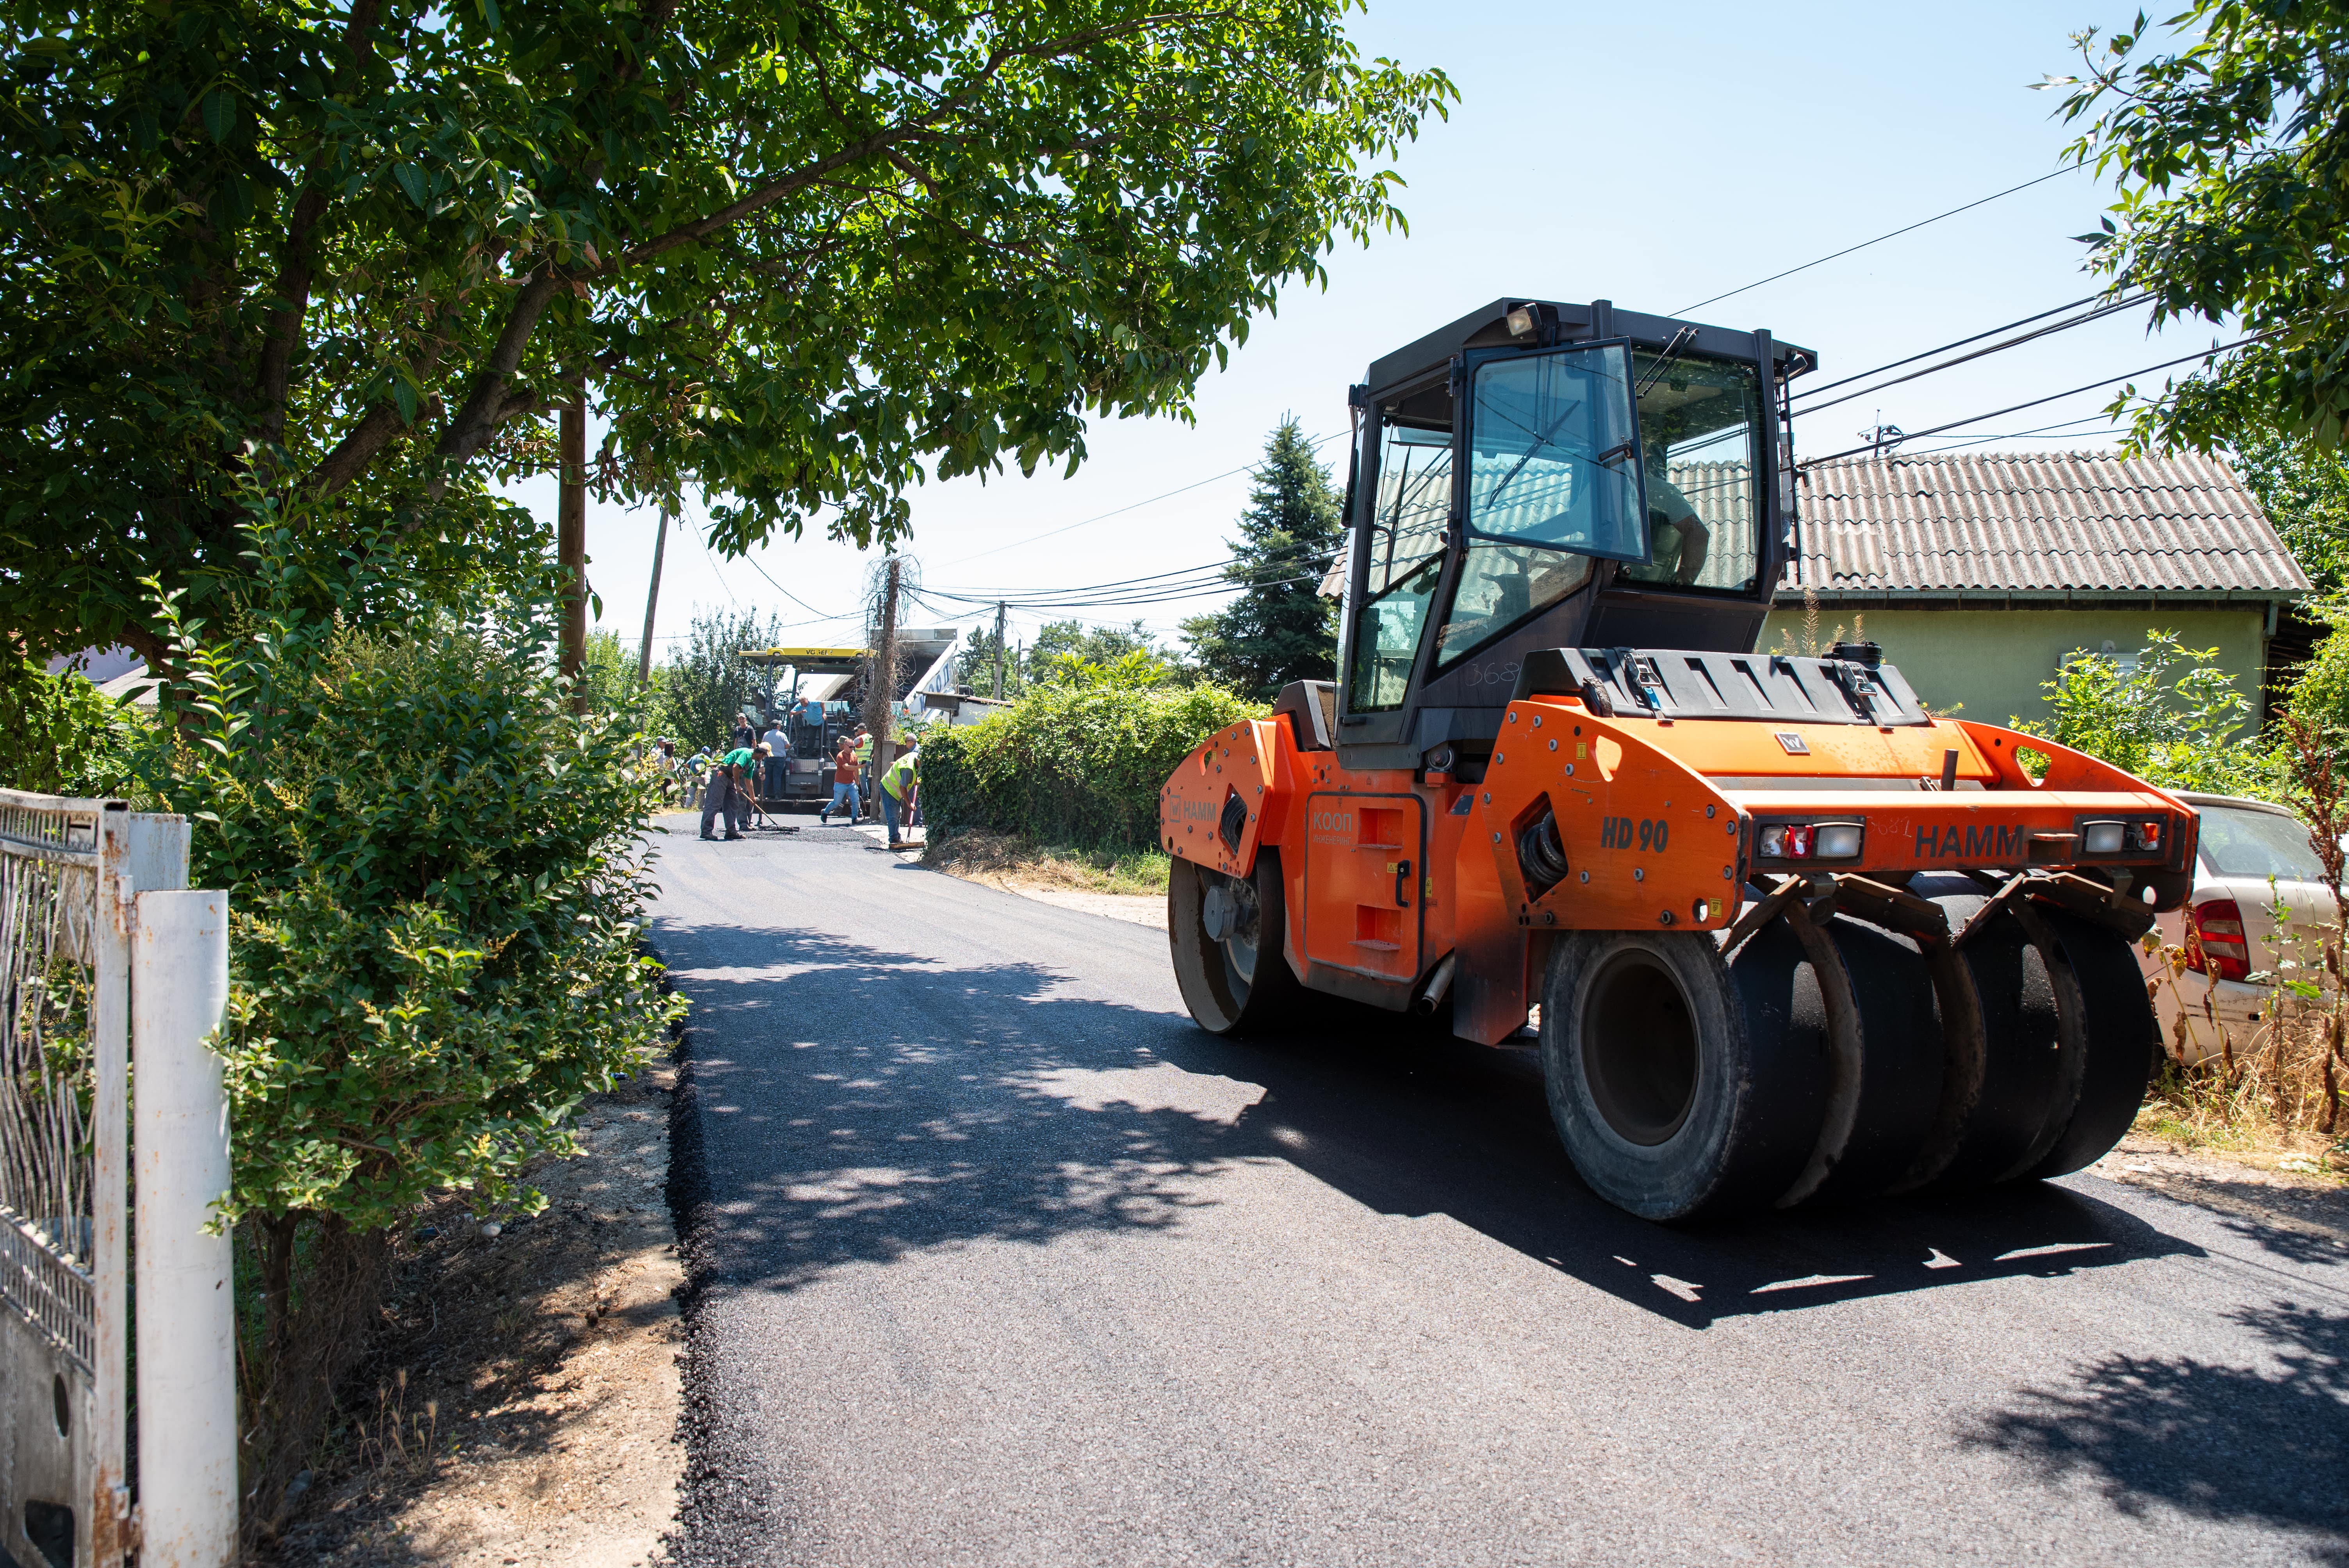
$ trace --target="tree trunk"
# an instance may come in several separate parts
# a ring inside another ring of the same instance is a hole
[[[1007,604],[999,601],[995,630],[994,673],[992,696],[999,700],[1004,695],[1005,662],[1005,645],[1007,631]]]
[[[574,377],[575,396],[562,409],[559,419],[558,563],[561,571],[563,599],[559,671],[565,679],[577,682],[584,666],[586,632],[585,521],[586,506],[585,377]],[[571,701],[574,712],[585,715],[589,704],[585,687],[574,684]]]

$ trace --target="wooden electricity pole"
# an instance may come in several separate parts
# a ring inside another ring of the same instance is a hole
[[[1007,634],[1007,603],[999,600],[995,630],[995,665],[992,696],[999,700],[1004,695],[1005,665],[1005,641]]]
[[[560,671],[564,677],[577,682],[585,663],[587,598],[585,534],[586,502],[585,373],[574,377],[574,397],[562,407],[559,418],[558,562],[564,596],[560,644]],[[589,703],[584,686],[574,685],[571,706],[575,713],[585,714]]]
[[[886,562],[871,684],[867,702],[867,724],[873,734],[874,776],[876,779],[894,759],[893,722],[897,662],[897,610],[901,579],[901,561],[893,554]]]
[[[675,498],[667,498],[660,510],[640,651],[638,677],[639,686],[648,683],[651,665],[656,609],[660,584],[666,536],[675,520]]]

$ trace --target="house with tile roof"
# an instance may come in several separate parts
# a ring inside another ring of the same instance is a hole
[[[2252,497],[2223,460],[2195,455],[2128,459],[2105,452],[1955,453],[1877,456],[1823,462],[1806,470],[1798,493],[1797,547],[1762,638],[1765,650],[1803,638],[1803,590],[1816,592],[1824,632],[1858,620],[1930,706],[1989,723],[2046,716],[2044,684],[2075,649],[2132,656],[2152,630],[2175,631],[2188,648],[2211,647],[2256,704],[2268,680],[2281,620],[2310,586]]]

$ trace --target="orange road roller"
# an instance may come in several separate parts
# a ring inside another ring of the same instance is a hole
[[[1162,791],[1173,965],[1194,1019],[1225,1036],[1396,1022],[1496,1046],[1521,1037],[1536,1009],[1548,1106],[1573,1164],[1602,1197],[1654,1221],[2058,1176],[2098,1159],[2131,1124],[2159,1044],[2132,943],[2189,892],[2198,819],[2184,802],[2093,758],[1989,725],[1934,717],[1872,644],[1841,644],[1813,656],[1755,648],[1790,547],[1796,487],[1788,445],[1787,387],[1816,360],[1765,333],[1734,331],[1590,304],[1502,299],[1372,364],[1354,409],[1339,680],[1289,685],[1269,716],[1220,731],[1186,758]]]

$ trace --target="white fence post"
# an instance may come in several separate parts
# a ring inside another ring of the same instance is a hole
[[[230,1181],[228,1113],[221,1061],[206,1043],[223,1017],[228,994],[228,895],[222,891],[139,893],[131,970],[137,1330],[136,1387],[141,1568],[223,1568],[235,1561],[238,1510],[233,1259],[230,1237],[205,1231]]]

